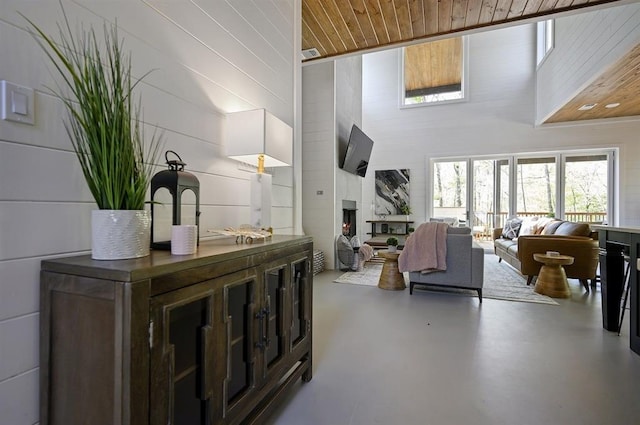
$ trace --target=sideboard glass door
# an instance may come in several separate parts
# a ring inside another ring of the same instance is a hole
[[[152,300],[151,339],[151,404],[164,408],[151,410],[151,424],[210,424],[212,417],[212,391],[210,387],[211,357],[210,353],[213,348],[213,336],[212,332],[214,296],[210,286],[205,283],[183,290],[179,290],[156,297]]]

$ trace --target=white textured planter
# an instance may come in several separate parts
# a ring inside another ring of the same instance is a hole
[[[92,258],[98,260],[113,260],[137,258],[149,255],[150,247],[150,237],[151,217],[149,211],[141,210],[93,210],[91,223],[92,227]]]
[[[397,252],[397,246],[388,245],[387,247],[387,251],[390,252]]]

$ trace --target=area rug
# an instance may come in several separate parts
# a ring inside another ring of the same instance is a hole
[[[498,263],[498,259],[493,253],[485,255],[483,298],[545,304],[558,305],[558,303],[548,296],[538,294],[533,291],[534,285],[526,286],[526,279],[515,270],[506,264]],[[382,268],[382,263],[373,263],[367,262],[362,272],[347,272],[338,277],[334,282],[376,287]],[[450,292],[472,296],[478,296],[476,291],[447,288],[430,287],[434,290]],[[405,280],[408,286],[408,274],[405,273]],[[421,286],[415,288],[431,288]]]

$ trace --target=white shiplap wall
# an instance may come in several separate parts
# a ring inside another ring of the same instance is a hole
[[[314,238],[314,248],[323,251],[326,268],[331,269],[335,268],[335,237],[341,233],[342,219],[342,200],[355,201],[358,207],[358,217],[361,213],[361,178],[338,168],[339,151],[346,148],[347,143],[352,124],[361,125],[362,62],[361,57],[352,57],[334,61],[304,66],[302,72],[302,114],[303,164],[302,168],[303,188],[303,231]],[[358,234],[362,240],[365,227],[358,226]]]
[[[640,4],[631,4],[555,19],[555,46],[538,70],[537,77],[537,122],[541,123],[564,105],[640,42]]]
[[[139,76],[152,69],[141,86],[144,119],[149,125],[148,134],[156,124],[164,133],[165,148],[177,151],[199,180],[201,189],[201,234],[206,235],[204,229],[238,225],[249,221],[249,174],[225,157],[224,125],[226,113],[246,109],[265,108],[294,127],[295,68],[300,66],[298,55],[299,36],[294,30],[300,14],[300,0],[257,0],[235,1],[175,0],[170,2],[147,0],[108,1],[64,0],[64,5],[72,24],[93,25],[100,33],[103,20],[117,21],[126,49],[132,52],[133,74]],[[22,12],[49,33],[55,33],[56,23],[62,21],[58,0],[25,1],[1,0],[0,5],[0,79],[33,88],[36,92],[36,123],[34,127],[0,120],[0,424],[30,425],[38,422],[38,297],[40,260],[55,256],[89,252],[90,244],[90,212],[94,206],[62,124],[65,114],[59,103],[45,91],[44,85],[53,85],[53,77],[40,49],[24,28],[27,24],[16,12]],[[272,223],[276,233],[292,233],[294,228],[293,169],[289,167],[274,170]]]
[[[333,61],[302,67],[302,80],[302,183],[303,229],[306,234],[314,237],[314,248],[323,251],[326,267],[333,267],[334,255],[332,234],[335,228],[335,212],[336,175],[335,110],[335,94],[334,89],[335,73]]]
[[[620,224],[640,225],[640,191],[640,171],[637,165],[640,154],[638,147],[639,121],[586,123],[570,126],[535,127],[535,26],[529,24],[522,26],[469,35],[469,96],[467,102],[403,109],[399,109],[399,52],[393,50],[365,55],[363,59],[363,129],[375,142],[369,169],[409,168],[411,172],[411,195],[412,219],[418,224],[427,218],[431,181],[428,169],[429,159],[448,156],[497,155],[512,153],[551,151],[585,148],[619,147],[623,160],[620,173]],[[374,195],[374,173],[369,173],[363,185],[363,205],[370,203]]]
[[[360,55],[335,61],[335,104],[336,116],[335,139],[338,149],[334,158],[336,181],[336,192],[334,214],[336,226],[331,229],[334,242],[336,236],[341,233],[343,221],[342,201],[352,201],[356,203],[356,232],[361,241],[365,240],[366,227],[360,224],[363,210],[362,197],[362,177],[344,171],[338,167],[340,155],[345,155],[352,124],[362,127],[362,59]]]

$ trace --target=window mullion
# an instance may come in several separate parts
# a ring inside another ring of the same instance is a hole
[[[565,193],[566,173],[566,155],[562,154],[556,155],[556,210],[555,217],[565,219],[565,213],[566,207],[565,205],[566,197],[562,195]]]

